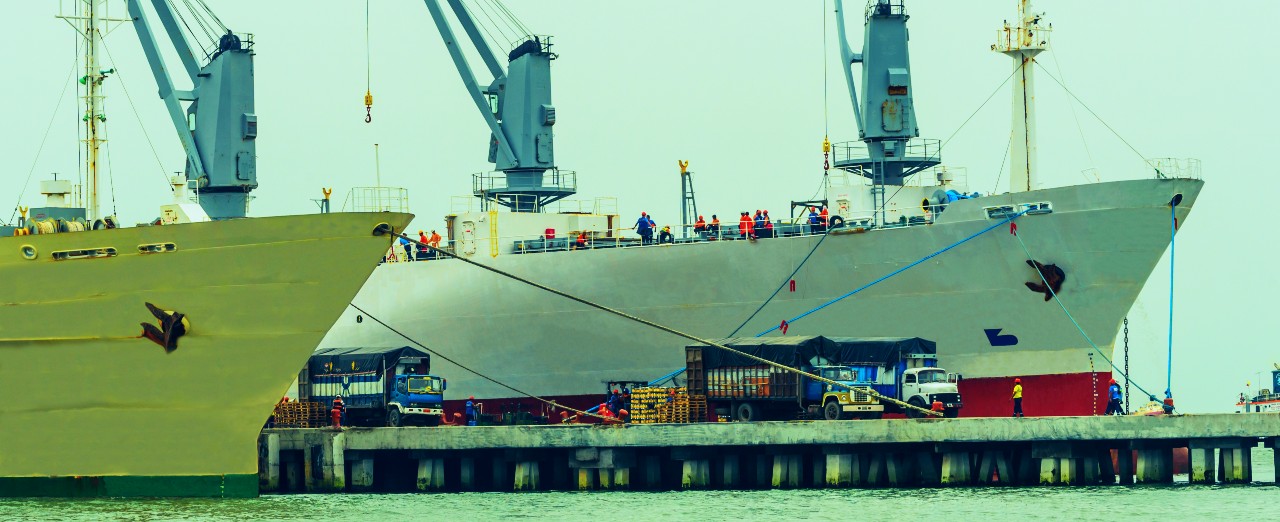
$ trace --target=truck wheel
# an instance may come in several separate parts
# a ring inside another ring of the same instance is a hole
[[[834,400],[829,400],[824,407],[824,418],[827,420],[842,420],[844,417],[842,408],[838,401]]]
[[[923,399],[918,396],[914,396],[908,402],[908,404],[923,409],[928,409]],[[914,419],[923,417],[925,415],[916,409],[906,409],[907,416]]]
[[[387,426],[392,427],[402,427],[402,418],[401,414],[398,409],[391,408],[393,409],[389,409],[387,419]]]
[[[759,410],[753,403],[745,402],[738,405],[735,410],[735,420],[742,422],[750,422],[760,420]]]
[[[958,418],[959,414],[959,408],[946,408],[944,412],[945,418]]]

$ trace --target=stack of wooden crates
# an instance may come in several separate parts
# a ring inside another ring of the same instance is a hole
[[[630,422],[636,424],[661,423],[679,423],[702,422],[707,418],[707,408],[706,397],[702,395],[690,396],[685,388],[638,388],[631,391]],[[675,390],[674,398],[668,402],[671,390]]]
[[[328,409],[325,404],[319,402],[299,401],[293,401],[277,404],[274,411],[274,423],[277,428],[315,428],[327,426],[330,422]]]

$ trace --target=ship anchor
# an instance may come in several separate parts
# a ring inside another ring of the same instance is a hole
[[[170,353],[176,350],[178,339],[186,333],[189,327],[189,323],[186,319],[184,314],[173,311],[162,310],[149,302],[145,304],[148,309],[159,321],[159,327],[151,323],[141,323],[143,330],[142,337],[149,339],[164,348],[166,353]]]
[[[1043,264],[1034,260],[1029,259],[1025,262],[1039,272],[1040,278],[1035,281],[1024,283],[1032,292],[1043,293],[1045,297],[1046,302],[1052,299],[1054,295],[1060,292],[1062,284],[1065,280],[1065,272],[1059,267],[1053,264]]]

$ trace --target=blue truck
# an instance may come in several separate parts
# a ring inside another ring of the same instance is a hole
[[[884,396],[929,410],[935,400],[941,403],[947,417],[957,417],[963,403],[957,388],[958,377],[937,367],[936,343],[918,338],[860,338],[809,336],[719,339],[715,342],[749,354],[851,386],[852,390],[818,381],[730,352],[704,345],[686,346],[687,386],[691,395],[704,395],[717,411],[739,421],[806,418],[837,420],[854,418],[877,419],[888,413],[903,413],[911,417],[921,416],[920,412],[885,401],[861,390],[869,389]]]
[[[300,388],[307,386],[311,400],[331,405],[335,396],[341,395],[346,408],[346,424],[361,426],[375,426],[438,425],[443,417],[443,402],[447,381],[441,377],[430,375],[430,354],[414,347],[405,346],[397,348],[324,348],[314,352],[299,378]]]

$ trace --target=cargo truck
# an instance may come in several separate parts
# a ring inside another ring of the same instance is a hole
[[[326,348],[315,351],[299,377],[300,396],[307,395],[313,401],[331,404],[336,395],[341,395],[346,407],[346,424],[360,426],[438,425],[443,417],[443,399],[447,380],[430,374],[430,354],[416,348],[406,346],[398,348]]]
[[[686,365],[689,394],[704,395],[715,407],[737,421],[807,418],[845,419],[852,418],[877,419],[888,413],[904,413],[915,418],[924,414],[878,398],[867,390],[929,410],[935,401],[940,402],[947,417],[956,417],[963,404],[956,385],[958,378],[937,367],[935,342],[917,338],[856,338],[813,336],[761,338],[729,338],[712,341],[745,353],[842,383],[853,389],[828,384],[736,354],[701,344],[686,346]]]

